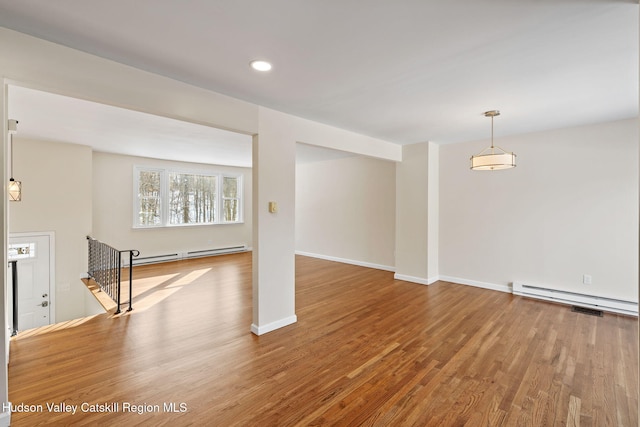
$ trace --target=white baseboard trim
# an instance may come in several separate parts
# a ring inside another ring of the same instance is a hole
[[[11,411],[5,411],[1,413],[0,414],[0,427],[9,427],[11,424]],[[10,405],[10,403],[6,403],[2,405]]]
[[[502,285],[472,280],[454,277],[448,276],[439,276],[439,280],[453,283],[483,288],[502,292],[511,293],[512,291],[510,285]]]
[[[297,315],[293,315],[288,317],[262,326],[258,326],[255,324],[251,324],[251,332],[254,334],[259,336],[275,330],[289,325],[297,322]]]
[[[432,278],[425,278],[417,277],[406,275],[395,273],[394,275],[394,279],[404,281],[421,284],[424,285],[430,285],[438,281],[438,277]]]
[[[388,271],[395,272],[395,267],[361,261],[354,260],[342,258],[319,254],[312,253],[301,251],[295,251],[296,254],[299,255],[322,259],[332,261],[365,267],[370,268]]]

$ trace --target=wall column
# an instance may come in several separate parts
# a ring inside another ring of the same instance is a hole
[[[437,280],[438,272],[438,145],[433,143],[426,142],[403,146],[403,161],[396,164],[396,247],[395,258],[396,272],[394,278],[422,284],[431,284]]]
[[[295,165],[296,141],[290,119],[284,114],[260,107],[258,133],[253,140],[253,317],[251,331],[257,336],[296,322],[295,304]],[[269,212],[269,202],[277,202],[277,212]]]

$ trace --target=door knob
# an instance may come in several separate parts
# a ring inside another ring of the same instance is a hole
[[[47,301],[43,301],[40,305],[43,307],[47,307],[49,304],[49,302]]]

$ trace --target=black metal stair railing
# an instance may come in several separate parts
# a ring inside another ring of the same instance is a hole
[[[139,256],[139,250],[118,250],[104,243],[87,235],[88,245],[88,274],[89,278],[94,280],[99,286],[110,298],[116,302],[117,306],[116,314],[120,313],[122,290],[121,291],[123,265],[122,260],[123,254],[129,254],[128,272],[129,278],[128,311],[132,311],[132,280],[133,258]]]

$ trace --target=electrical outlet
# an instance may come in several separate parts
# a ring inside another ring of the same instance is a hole
[[[587,274],[584,274],[583,277],[583,284],[586,285],[591,285],[592,283],[592,276]]]

